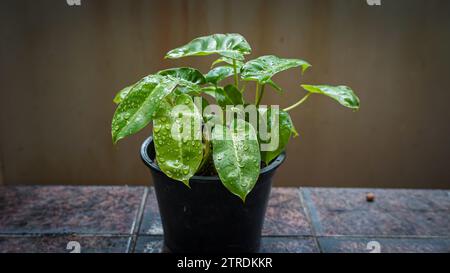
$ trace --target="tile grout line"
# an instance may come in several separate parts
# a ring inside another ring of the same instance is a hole
[[[432,239],[443,239],[447,240],[450,239],[450,236],[415,236],[395,235],[389,236],[383,235],[385,236],[373,235],[317,235],[319,236],[311,235],[263,235],[262,238],[324,238],[347,239],[366,239],[404,239],[408,240],[409,239],[413,240],[418,239],[425,239],[423,240]],[[158,236],[156,235],[146,235],[149,236]]]
[[[306,206],[304,207],[306,208],[308,213],[309,213],[310,219],[314,229],[316,237],[320,235],[318,234],[324,234],[323,227],[321,223],[320,222],[315,205],[311,198],[310,189],[306,188],[301,188],[300,193],[300,197],[304,202]]]
[[[314,222],[313,221],[309,206],[310,205],[306,202],[309,200],[305,200],[303,197],[303,189],[304,188],[300,187],[296,190],[298,191],[298,196],[300,200],[303,210],[308,221],[309,222],[312,233],[314,240],[315,243],[320,253],[322,253],[323,252],[318,239],[318,235],[316,231],[316,227]]]
[[[450,235],[377,235],[373,234],[367,235],[316,235],[304,235],[262,235],[262,238],[311,238],[315,237],[320,238],[329,238],[344,239],[348,238],[363,239],[365,238],[370,239],[377,239],[375,238],[384,239],[450,239]],[[46,232],[42,233],[0,233],[0,237],[37,237],[41,236],[58,237],[68,236],[91,237],[103,237],[120,238],[131,237],[131,235],[126,233],[57,233],[59,232],[53,233]],[[143,234],[142,237],[162,237],[164,234]]]
[[[124,233],[66,233],[62,232],[60,233],[56,232],[50,233],[52,232],[44,232],[42,233],[0,233],[0,237],[39,237],[43,236],[54,237],[72,237],[70,236],[77,237],[108,237],[115,238],[113,237],[122,238],[126,238],[130,237],[130,234]]]
[[[133,225],[131,230],[131,234],[127,247],[127,253],[134,252],[135,247],[137,240],[138,234],[143,220],[146,202],[148,197],[149,189],[149,187],[145,187],[143,196],[137,214],[135,218],[135,221],[133,221]]]
[[[450,236],[446,235],[441,236],[425,235],[319,235],[318,238],[325,238],[346,239],[394,239],[415,240],[421,240],[440,239],[446,239],[444,240],[450,239]]]

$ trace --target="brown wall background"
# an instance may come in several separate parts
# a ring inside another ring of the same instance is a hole
[[[288,148],[288,160],[278,171],[275,185],[450,188],[450,89],[450,0],[382,0],[382,7],[369,7],[364,0],[244,1],[207,1],[81,0],[82,7],[69,7],[64,0],[35,1],[9,0],[0,2],[0,183],[11,184],[147,184],[151,177],[138,156],[139,145],[151,131],[149,127],[141,133],[125,140],[115,147],[111,144],[110,123],[115,107],[111,101],[116,91],[146,75],[168,67],[188,65],[197,67],[206,72],[213,58],[191,58],[183,60],[162,60],[166,52],[198,36],[214,33],[238,32],[244,35],[253,47],[253,57],[264,54],[303,58],[313,64],[313,68],[301,80],[305,83],[349,84],[362,99],[362,109],[356,113],[343,108],[326,98],[314,97],[303,106],[291,112],[301,136],[291,142]],[[299,71],[290,71],[275,78],[288,91],[283,97],[267,91],[264,103],[279,104],[284,107],[296,102],[304,94],[299,88]]]

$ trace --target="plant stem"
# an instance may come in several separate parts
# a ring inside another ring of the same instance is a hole
[[[260,104],[263,96],[264,94],[265,89],[265,85],[264,83],[261,87],[261,90],[259,94],[258,98],[256,102],[256,107],[259,107]]]
[[[211,159],[211,144],[209,140],[206,136],[205,133],[205,131],[204,130],[202,134],[204,142],[203,157],[202,161],[199,166],[198,169],[199,172],[203,172],[205,167],[210,159]]]
[[[283,109],[283,110],[287,112],[299,106],[305,102],[309,97],[311,94],[312,93],[308,93],[308,94],[295,104],[287,108]]]
[[[211,149],[210,142],[207,137],[203,134],[204,146],[204,152],[202,160],[200,165],[198,169],[200,172],[204,171],[203,169],[210,158],[211,154]]]
[[[246,82],[244,81],[242,89],[240,90],[242,94],[243,93],[244,93],[246,89]]]
[[[237,67],[236,60],[233,59],[233,63],[234,75],[234,79],[236,88],[239,89],[238,84],[239,84],[238,81]]]
[[[259,97],[259,82],[256,82],[256,86],[255,97],[255,106],[257,102]]]

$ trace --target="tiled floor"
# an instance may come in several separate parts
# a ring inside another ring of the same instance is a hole
[[[264,226],[261,252],[283,252],[298,253],[331,252],[450,252],[450,191],[404,190],[382,190],[311,188],[273,188]],[[163,231],[153,188],[137,187],[0,187],[0,252],[66,252],[77,251],[77,245],[81,252],[120,252],[156,253],[162,250]],[[366,202],[366,192],[374,192],[375,202]]]

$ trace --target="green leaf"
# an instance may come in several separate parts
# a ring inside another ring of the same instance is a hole
[[[215,167],[223,184],[229,191],[238,196],[245,202],[246,197],[255,185],[258,179],[260,171],[260,164],[261,158],[256,133],[252,125],[241,119],[235,119],[231,125],[231,129],[225,126],[218,124],[214,127],[212,140],[213,148],[213,157]]]
[[[167,53],[166,58],[170,58],[174,59],[189,56],[204,56],[213,54],[217,54],[231,59],[242,60],[244,59],[244,55],[252,53],[250,46],[243,36],[239,34],[215,34],[213,35],[200,37],[193,40],[187,44],[178,48],[172,50]]]
[[[221,57],[212,63],[211,67],[213,67],[218,64],[223,62],[229,64],[229,65],[233,65],[234,64],[233,60],[234,62],[235,60],[238,71],[240,71],[241,67],[245,64],[242,61],[230,59],[231,58]]]
[[[283,93],[283,89],[277,84],[271,80],[270,80],[266,83],[268,84],[278,92],[281,93]]]
[[[224,87],[225,95],[228,99],[230,101],[231,101],[230,105],[239,105],[244,104],[242,93],[233,85],[228,85]]]
[[[217,67],[208,72],[205,76],[206,82],[216,85],[221,81],[228,77],[232,76],[234,74],[234,70],[233,67],[227,66],[219,66],[221,67]]]
[[[227,105],[240,105],[244,104],[242,93],[233,85],[228,85],[224,87],[226,88],[216,87],[218,88],[211,87],[202,89],[203,92],[212,97],[216,100],[218,105],[224,109],[225,109]]]
[[[291,68],[302,67],[302,72],[303,72],[312,65],[302,60],[298,59],[285,59],[277,57],[278,56],[269,55],[267,56],[263,56],[248,62],[242,67],[241,71],[241,75],[242,79],[246,80],[250,80],[257,81],[261,84],[265,84],[270,83],[271,78],[276,74]]]
[[[157,162],[162,171],[170,178],[180,181],[189,186],[189,180],[197,171],[203,158],[203,150],[201,134],[201,128],[202,116],[189,95],[181,94],[176,97],[173,105],[166,100],[162,101],[157,113],[153,122],[154,126],[153,130]]]
[[[201,88],[201,92],[208,95],[213,98],[216,98],[216,89],[222,87],[218,87],[216,88],[215,86],[206,86]]]
[[[298,134],[291,119],[289,114],[282,110],[278,110],[273,111],[273,107],[266,110],[267,115],[261,114],[262,121],[266,123],[268,135],[264,135],[262,128],[260,128],[259,133],[259,137],[261,144],[261,157],[264,162],[268,165],[273,160],[279,156],[286,148],[291,136],[298,136]],[[278,126],[276,123],[277,114],[278,116]],[[271,139],[267,138],[271,135]],[[278,141],[275,139],[278,138]]]
[[[178,83],[159,75],[151,75],[144,78],[131,88],[128,94],[116,109],[112,122],[112,138],[114,143],[116,143],[121,139],[129,135],[131,135],[143,129],[152,119],[152,117],[162,99],[163,99],[174,90]]]
[[[338,102],[342,105],[349,108],[357,110],[360,106],[360,101],[358,97],[357,97],[352,89],[346,86],[339,86],[317,85],[302,85],[303,88],[309,92],[313,93],[322,94],[332,98]]]
[[[163,70],[158,72],[159,75],[167,76],[171,76],[177,79],[185,80],[195,84],[200,85],[206,83],[206,80],[202,73],[196,69],[188,67],[183,67],[179,68],[174,68]]]
[[[182,93],[190,94],[192,95],[196,95],[200,93],[201,89],[199,85],[206,83],[206,80],[201,72],[193,68],[185,67],[180,68],[174,68],[160,71],[158,74],[167,77],[167,78],[177,82],[179,87],[178,90]]]
[[[116,104],[120,104],[128,94],[131,90],[134,85],[133,85],[126,87],[117,93],[113,100],[114,103]]]

